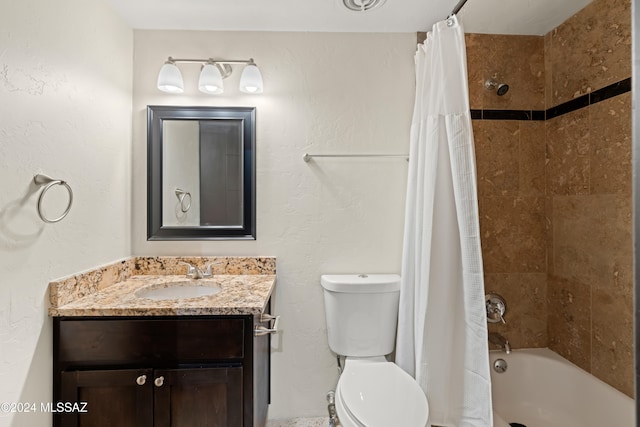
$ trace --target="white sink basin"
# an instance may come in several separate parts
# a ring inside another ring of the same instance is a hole
[[[155,300],[163,300],[184,299],[195,298],[212,295],[218,293],[221,289],[215,282],[182,281],[178,282],[173,282],[157,285],[149,285],[134,292],[135,297]]]

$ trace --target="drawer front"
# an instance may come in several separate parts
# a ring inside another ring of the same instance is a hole
[[[244,341],[245,325],[252,324],[251,317],[191,319],[186,318],[172,319],[63,319],[59,320],[58,362],[67,365],[111,365],[136,363],[151,366],[179,363],[183,364],[196,363],[228,362],[244,357]]]

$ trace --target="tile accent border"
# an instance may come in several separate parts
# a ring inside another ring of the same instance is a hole
[[[471,109],[471,120],[510,120],[533,121],[545,121],[569,113],[605,100],[631,91],[631,77],[630,77],[574,99],[553,107],[546,110],[493,110]]]

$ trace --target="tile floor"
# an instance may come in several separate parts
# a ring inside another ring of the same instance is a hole
[[[266,427],[327,427],[329,424],[329,417],[319,417],[317,418],[298,418],[278,420],[269,420]]]

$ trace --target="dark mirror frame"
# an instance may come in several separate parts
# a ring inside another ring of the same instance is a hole
[[[147,106],[147,240],[256,240],[256,183],[255,160],[255,107],[219,107]],[[162,212],[163,164],[163,120],[215,120],[218,119],[242,121],[243,137],[243,226],[163,226]]]

